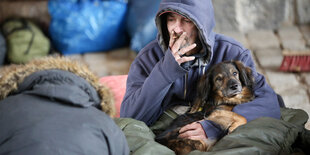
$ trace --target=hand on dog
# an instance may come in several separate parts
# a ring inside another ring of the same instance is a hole
[[[191,45],[187,46],[183,48],[181,48],[182,43],[185,41],[186,36],[186,32],[183,32],[181,36],[179,37],[178,38],[176,34],[173,30],[170,34],[170,37],[169,46],[171,50],[172,54],[179,65],[185,62],[191,61],[195,59],[195,57],[193,56],[182,56],[185,54],[190,51],[196,47],[196,45],[195,43]]]
[[[203,128],[201,124],[197,122],[193,122],[193,123],[187,125],[183,127],[179,130],[179,136],[177,137],[181,138],[185,138],[195,140],[200,140],[207,139],[207,135],[205,133]]]

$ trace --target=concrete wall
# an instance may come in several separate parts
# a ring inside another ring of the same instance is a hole
[[[236,31],[247,32],[251,30],[258,29],[276,29],[283,25],[304,24],[310,24],[310,0],[213,0],[216,22],[216,31]]]
[[[260,29],[269,29],[273,30],[285,25],[304,24],[310,24],[310,0],[213,0],[214,7],[216,20],[216,31],[221,32],[226,31],[236,31],[247,32],[251,30]],[[42,23],[47,26],[49,22],[50,18],[47,9],[47,0],[0,0],[0,22],[2,22],[6,17],[14,15],[38,19]]]

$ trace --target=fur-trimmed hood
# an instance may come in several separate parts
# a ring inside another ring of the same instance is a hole
[[[76,88],[81,89],[78,91],[83,91],[82,95],[68,96],[68,101],[72,99],[78,102],[82,102],[83,100],[79,101],[74,97],[79,97],[79,99],[83,99],[83,95],[88,95],[87,98],[90,102],[86,104],[100,104],[100,108],[106,113],[113,118],[115,111],[113,98],[110,90],[99,82],[99,78],[89,70],[86,66],[79,63],[70,59],[62,57],[49,57],[35,60],[23,65],[12,65],[6,68],[1,72],[0,83],[0,101],[6,98],[12,94],[17,94],[22,91],[30,87],[34,87],[38,83],[42,82],[42,77],[44,77],[44,80],[52,80],[60,78],[70,87],[70,85],[77,85]],[[62,90],[68,94],[74,93],[69,91],[72,89]],[[53,91],[54,93],[62,95],[61,93]],[[49,84],[46,88],[51,88]],[[48,92],[50,89],[44,89]],[[48,78],[54,78],[52,79],[46,79]],[[48,97],[54,97],[53,95]]]

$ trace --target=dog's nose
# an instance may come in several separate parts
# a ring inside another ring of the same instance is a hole
[[[228,88],[232,90],[237,90],[238,88],[238,84],[234,79],[233,81],[232,79],[228,81]]]
[[[238,85],[236,84],[234,84],[230,86],[231,91],[232,90],[236,90],[238,87]]]

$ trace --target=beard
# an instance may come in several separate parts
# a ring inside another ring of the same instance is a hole
[[[194,54],[197,53],[197,49],[200,49],[200,43],[195,42],[197,41],[193,42],[190,42],[190,41],[188,37],[185,37],[185,38],[181,45],[179,49],[180,50],[183,48],[185,48],[195,43],[196,43],[197,47],[196,47],[190,51],[188,51],[188,52],[183,55],[185,55],[189,56]]]
[[[187,47],[191,45],[189,41],[188,37],[185,37],[185,38],[179,49],[181,49]]]
[[[198,37],[197,37],[194,39],[193,40],[191,35],[189,36],[185,36],[184,40],[183,41],[180,46],[179,50],[180,50],[189,46],[195,43],[196,43],[197,47],[186,53],[183,55],[187,55],[188,56],[194,54],[201,49],[201,43]],[[183,34],[181,33],[177,34],[176,32],[173,36],[173,40],[174,38],[176,42],[180,37]]]

